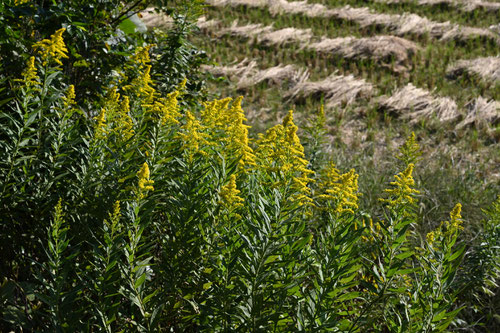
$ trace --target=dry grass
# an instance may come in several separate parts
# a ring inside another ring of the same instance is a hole
[[[206,1],[209,5],[221,7],[222,6],[230,6],[234,7],[241,6],[261,8],[268,6],[268,0],[206,0]]]
[[[479,0],[417,0],[418,5],[431,5],[429,6],[446,4],[455,7],[464,11],[473,11],[478,9],[482,9],[488,11],[495,12],[500,10],[500,3],[491,2]],[[408,3],[414,0],[375,0],[375,2],[390,4],[399,3]]]
[[[257,35],[273,31],[272,27],[268,26],[264,26],[261,24],[257,24],[243,25],[239,26],[237,21],[234,21],[230,27],[224,28],[220,28],[215,31],[214,30],[215,34],[219,36],[228,35],[237,37],[250,38],[256,37]]]
[[[483,57],[467,60],[461,60],[451,66],[447,70],[447,77],[454,79],[460,76],[465,72],[472,74],[477,75],[484,80],[500,81],[500,57]]]
[[[312,34],[311,29],[307,29],[286,28],[274,31],[269,30],[259,34],[257,38],[258,43],[265,45],[283,45],[291,43],[298,43],[305,44],[309,42],[312,38]]]
[[[383,64],[390,65],[394,59],[394,71],[404,71],[411,58],[421,48],[415,43],[405,39],[393,36],[374,36],[376,37],[358,38],[349,37],[330,39],[324,38],[319,42],[308,45],[308,47],[317,51],[326,53],[330,53],[338,55],[348,59],[372,59]]]
[[[262,82],[265,82],[270,85],[276,85],[280,86],[287,82],[292,87],[305,81],[309,76],[309,72],[305,69],[299,68],[294,65],[281,65],[261,70],[259,70],[254,73],[247,73],[251,75],[244,75],[236,84],[237,89],[246,89]]]
[[[323,96],[325,101],[325,106],[332,108],[337,106],[353,104],[358,98],[368,98],[373,95],[374,89],[371,84],[362,79],[356,79],[353,75],[345,76],[337,75],[334,73],[322,81],[305,81],[298,84],[287,92],[284,97],[288,99],[297,102],[302,102],[309,97],[319,99]]]
[[[436,119],[440,122],[445,122],[457,120],[461,115],[456,104],[452,99],[445,97],[435,97],[428,91],[415,87],[411,83],[398,90],[391,96],[382,96],[379,100],[379,106],[382,110],[386,110],[390,113],[394,114],[403,119],[409,120],[412,125],[424,120],[427,121]]]
[[[276,85],[280,86],[287,82],[288,87],[293,87],[308,79],[309,73],[306,69],[293,65],[281,65],[260,70],[256,61],[245,59],[238,63],[226,66],[202,66],[202,69],[210,73],[215,77],[226,77],[235,83],[235,87],[239,90],[244,90],[263,82],[265,82],[270,85]]]
[[[233,64],[226,66],[213,66],[203,65],[201,66],[202,70],[206,71],[210,73],[215,77],[227,77],[231,80],[254,74],[258,71],[257,67],[257,63],[254,61],[249,61],[248,59],[244,59],[244,60],[238,63]]]
[[[500,37],[490,29],[478,28],[458,25],[447,22],[435,22],[423,17],[413,14],[406,13],[402,14],[392,14],[378,13],[366,7],[359,7],[357,8],[346,6],[339,8],[329,8],[320,4],[310,4],[306,1],[295,1],[291,2],[284,0],[269,0],[267,5],[272,14],[300,14],[311,17],[334,17],[355,22],[364,27],[373,25],[387,28],[395,35],[400,36],[410,33],[418,35],[424,35],[429,34],[432,38],[447,40],[466,40],[477,37],[483,37],[495,39],[500,45]],[[265,1],[221,0],[209,0],[208,3],[215,6],[236,5],[246,5],[250,2],[252,7],[265,7]]]
[[[477,129],[483,129],[489,132],[493,130],[496,125],[500,124],[500,102],[492,100],[490,101],[484,98],[480,97],[467,104],[466,107],[467,113],[464,119],[457,125],[457,129],[462,129],[466,127],[474,127]]]

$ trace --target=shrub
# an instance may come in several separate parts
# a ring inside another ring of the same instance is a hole
[[[460,310],[455,301],[460,287],[453,284],[466,247],[458,241],[462,222],[459,203],[451,212],[450,219],[423,239],[414,230],[419,221],[414,211],[418,193],[412,175],[419,149],[412,136],[401,150],[402,169],[380,201],[385,215],[379,219],[358,206],[357,174],[352,170],[344,174],[332,164],[310,171],[292,114],[254,141],[250,140],[240,98],[203,102],[200,111],[181,102],[186,96],[186,79],[167,95],[159,92],[153,75],[150,54],[154,46],[138,47],[122,66],[121,71],[102,88],[100,97],[90,101],[93,108],[84,113],[78,105],[76,92],[61,67],[70,55],[64,40],[64,28],[34,46],[42,51],[29,59],[18,79],[2,82],[12,87],[12,98],[4,101],[0,118],[1,235],[0,244],[2,280],[0,290],[2,330],[21,328],[36,331],[152,331],[168,329],[175,331],[399,331],[444,331]]]

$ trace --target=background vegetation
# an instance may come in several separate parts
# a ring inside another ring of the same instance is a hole
[[[0,120],[0,331],[265,331],[422,332],[455,330],[488,331],[497,326],[499,263],[500,197],[492,166],[496,164],[497,135],[488,128],[456,130],[453,123],[425,122],[411,123],[394,117],[369,100],[356,99],[357,108],[345,103],[331,108],[316,95],[294,105],[281,100],[282,89],[266,82],[241,90],[247,98],[218,98],[232,89],[230,81],[222,78],[205,85],[201,67],[207,56],[194,45],[205,47],[211,59],[233,60],[232,56],[257,55],[274,61],[315,63],[314,54],[290,46],[279,51],[228,38],[192,36],[204,4],[196,1],[114,2],[54,2],[12,0],[0,4],[1,109]],[[402,85],[414,79],[378,67],[377,62],[336,62],[342,74],[371,72],[385,82],[399,76]],[[169,29],[142,31],[134,15],[151,5],[172,18]],[[342,125],[357,118],[366,124],[366,138],[346,144]],[[425,57],[420,52],[413,61],[416,77],[433,46]],[[389,94],[397,87],[379,84],[380,93]],[[479,166],[469,158],[472,151],[480,153]],[[484,86],[492,98],[497,93],[493,85]],[[258,109],[266,100],[271,109],[265,113]],[[439,88],[456,84],[437,79]],[[242,103],[250,109],[248,127]],[[289,22],[311,19],[293,15]],[[230,20],[230,10],[216,19]],[[380,151],[380,132],[387,148]],[[457,54],[474,49],[468,43]],[[473,88],[463,94],[478,97]],[[219,15],[209,7],[204,14]],[[268,17],[260,8],[259,19]],[[329,74],[334,68],[326,67],[321,70]],[[492,53],[495,46],[484,44]]]

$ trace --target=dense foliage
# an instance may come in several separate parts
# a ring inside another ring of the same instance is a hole
[[[413,170],[418,167],[419,147],[414,134],[409,137],[398,154],[401,170],[380,196],[378,214],[360,206],[357,171],[341,171],[323,156],[308,162],[291,111],[281,122],[254,140],[250,139],[241,98],[204,101],[188,88],[190,77],[177,80],[174,89],[167,88],[174,83],[155,79],[152,55],[163,46],[137,45],[109,75],[95,81],[96,88],[79,103],[79,91],[67,63],[74,61],[67,38],[69,31],[63,25],[27,47],[26,57],[19,74],[5,75],[1,87],[9,98],[1,101],[0,126],[0,330],[55,331],[273,331],[416,332],[445,331],[466,303],[459,293],[475,294],[490,293],[498,278],[498,239],[500,219],[500,200],[488,212],[480,247],[466,257],[466,246],[460,239],[463,221],[459,202],[451,211],[448,219],[422,238],[417,231],[419,220],[415,207],[421,195],[413,178]],[[320,148],[325,115],[321,113],[311,131]],[[169,60],[173,68],[182,68],[182,60]],[[470,275],[459,274],[462,266]]]
[[[168,95],[159,94],[151,77],[150,46],[138,47],[123,66],[123,71],[102,89],[105,93],[94,102],[96,117],[89,117],[77,107],[74,85],[68,85],[60,67],[68,55],[63,28],[33,46],[37,54],[29,59],[19,79],[9,81],[15,98],[4,102],[1,118],[2,140],[0,169],[2,182],[1,208],[2,280],[1,292],[2,328],[11,329],[18,327],[38,331],[117,331],[121,330],[294,331],[444,331],[460,310],[455,303],[457,293],[467,287],[453,285],[466,248],[457,241],[462,225],[460,203],[450,212],[450,219],[422,240],[414,230],[418,223],[414,209],[418,193],[412,175],[419,147],[412,135],[401,149],[402,169],[380,200],[386,216],[378,218],[358,207],[358,177],[354,170],[342,174],[332,162],[317,172],[310,170],[291,113],[250,145],[240,98],[204,102],[199,116],[189,107],[181,106],[186,80]],[[494,240],[500,214],[497,202],[486,229]],[[481,286],[485,286],[492,273],[483,272]]]

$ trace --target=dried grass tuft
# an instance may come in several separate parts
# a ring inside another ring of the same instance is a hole
[[[311,29],[305,29],[307,30],[292,28],[286,28],[274,31],[269,30],[262,33],[256,38],[258,42],[264,45],[284,45],[292,43],[306,43],[310,41],[312,37]]]
[[[460,117],[457,105],[452,99],[445,97],[435,97],[428,91],[415,87],[411,83],[397,91],[391,96],[382,96],[379,100],[379,107],[404,119],[409,120],[412,124],[417,123],[423,120],[431,120],[436,119],[442,122],[446,122],[455,120]]]
[[[268,0],[206,0],[206,3],[213,6],[217,7],[230,6],[234,7],[241,6],[249,7],[262,8],[268,6]]]
[[[399,71],[403,71],[406,65],[414,54],[421,48],[415,43],[405,39],[393,36],[374,36],[376,37],[358,38],[349,37],[330,39],[324,38],[319,42],[306,46],[319,52],[332,53],[348,59],[373,59],[382,64],[391,64],[395,59],[395,66],[394,70]]]
[[[202,65],[201,69],[210,73],[215,77],[228,77],[231,81],[238,77],[238,79],[245,76],[254,75],[258,70],[256,61],[245,59],[238,63],[233,64],[226,66],[214,66]]]
[[[222,28],[215,32],[218,36],[228,35],[238,37],[248,38],[252,38],[264,33],[272,32],[273,30],[271,26],[264,26],[261,24],[253,24],[238,26],[238,22],[234,21],[231,26],[226,28]]]
[[[469,12],[479,9],[481,9],[492,12],[499,11],[500,9],[500,3],[491,2],[479,0],[417,0],[418,5],[427,5],[431,6],[440,5],[448,5],[459,9],[464,11]],[[414,0],[375,0],[375,2],[383,3],[387,4],[408,3],[412,2]]]
[[[294,65],[281,65],[262,70],[259,70],[254,73],[246,72],[248,74],[241,77],[241,78],[236,85],[237,89],[246,89],[262,82],[266,82],[270,85],[276,85],[280,86],[287,82],[292,87],[305,81],[309,76],[309,72],[305,69],[301,69]]]
[[[318,98],[324,96],[326,106],[332,108],[343,104],[348,105],[353,104],[357,98],[368,98],[372,96],[374,89],[371,84],[362,79],[356,79],[353,75],[345,76],[337,75],[334,73],[327,78],[321,81],[311,82],[313,81],[305,81],[298,84],[285,94],[285,98],[298,102],[303,102],[307,97]]]
[[[270,85],[282,85],[287,82],[290,88],[308,79],[309,73],[306,69],[298,67],[294,65],[281,65],[261,70],[259,69],[256,61],[245,59],[238,63],[227,66],[209,66],[203,65],[202,69],[210,73],[215,77],[226,77],[235,83],[236,88],[240,90],[247,89],[262,82],[266,82]]]
[[[462,129],[466,127],[474,127],[478,129],[484,129],[488,131],[492,130],[496,125],[500,124],[500,102],[493,100],[489,101],[483,97],[479,97],[466,105],[467,113],[463,121],[462,121],[455,127],[458,129]]]
[[[500,81],[500,57],[483,57],[467,60],[461,60],[449,67],[447,71],[447,76],[450,78],[455,79],[460,76],[465,72],[472,74],[477,75],[484,80]]]

